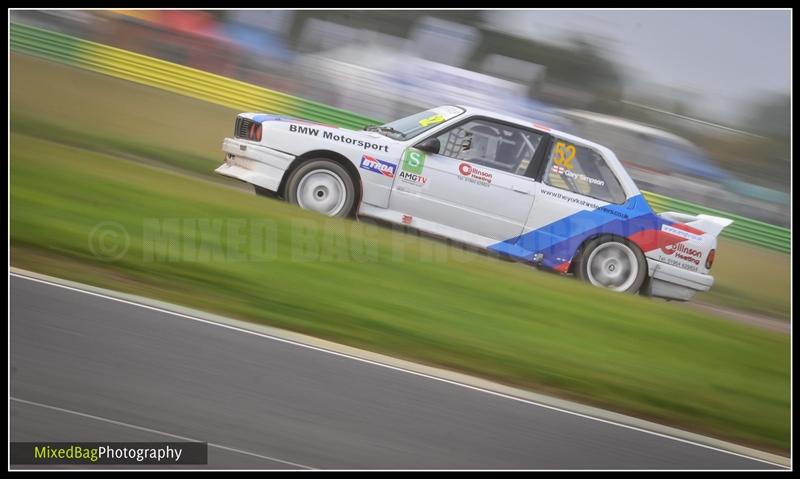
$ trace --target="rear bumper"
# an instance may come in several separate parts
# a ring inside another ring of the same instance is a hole
[[[698,292],[708,291],[714,283],[714,277],[709,275],[685,270],[675,266],[648,259],[649,279],[643,291],[645,295],[677,300],[688,301]]]
[[[231,177],[277,192],[283,176],[296,156],[291,155],[266,147],[250,141],[231,138],[226,138],[223,142],[222,148],[225,155],[225,163],[214,171],[225,176]]]

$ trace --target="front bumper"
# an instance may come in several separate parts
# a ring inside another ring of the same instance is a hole
[[[231,177],[277,192],[281,183],[283,176],[295,158],[295,156],[272,149],[251,141],[233,138],[225,138],[222,147],[225,157],[225,163],[214,171],[220,174]]]
[[[714,283],[714,277],[709,275],[685,270],[675,266],[648,259],[649,279],[643,291],[644,295],[684,301],[688,301],[698,292],[708,291]]]

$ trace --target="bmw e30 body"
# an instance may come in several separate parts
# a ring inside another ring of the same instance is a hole
[[[718,233],[733,221],[704,215],[654,212],[612,151],[598,144],[518,118],[469,107],[442,106],[389,123],[357,131],[302,120],[255,113],[241,113],[236,120],[234,136],[223,140],[225,162],[215,172],[253,184],[258,192],[271,192],[305,208],[332,216],[359,215],[408,226],[563,273],[573,273],[600,287],[686,301],[699,291],[707,291],[714,283],[709,271],[714,260]]]

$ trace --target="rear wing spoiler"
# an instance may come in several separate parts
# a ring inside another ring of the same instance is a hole
[[[659,213],[659,216],[669,220],[684,223],[714,236],[718,236],[722,230],[734,222],[732,219],[713,216],[704,214],[692,215],[674,212]]]

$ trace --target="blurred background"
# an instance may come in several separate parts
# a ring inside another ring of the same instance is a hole
[[[157,11],[14,11],[11,19],[226,76],[387,121],[439,104],[458,103],[485,107],[535,119],[540,123],[583,136],[614,149],[642,189],[778,225],[789,226],[790,158],[789,68],[790,15],[779,11],[385,11]]]
[[[9,30],[10,256],[13,267],[322,338],[346,345],[482,377],[788,455],[791,446],[790,359],[791,308],[790,291],[790,66],[791,15],[790,11],[303,11],[11,10]],[[400,117],[439,104],[465,103],[511,113],[597,141],[614,149],[643,190],[664,195],[646,194],[655,210],[739,215],[719,240],[712,290],[682,304],[612,293],[554,275],[538,274],[527,265],[499,261],[414,234],[360,222],[333,220],[254,195],[252,187],[214,174],[222,159],[221,140],[231,133],[237,113],[253,108],[355,128]],[[39,391],[89,404],[121,396],[120,382],[104,375],[100,389],[66,390],[37,376],[32,382]],[[275,225],[272,236],[250,231],[240,243],[241,218]],[[310,261],[294,255],[308,244],[320,247]],[[318,437],[311,415],[300,417],[302,428]],[[360,252],[375,251],[374,260],[363,261]],[[150,392],[174,402],[161,387]],[[133,414],[150,417],[151,404]],[[152,385],[168,378],[160,368]]]

